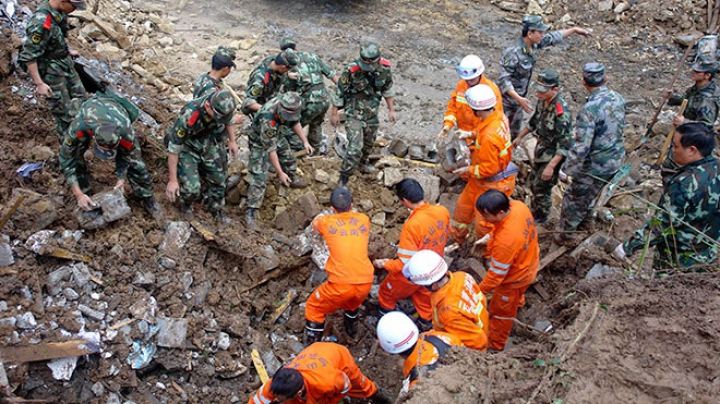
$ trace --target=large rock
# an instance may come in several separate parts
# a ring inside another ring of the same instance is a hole
[[[157,339],[157,345],[161,347],[174,348],[182,348],[186,346],[186,339],[188,327],[188,320],[183,318],[157,318],[157,324],[159,328]]]
[[[159,247],[159,251],[164,255],[174,258],[179,258],[183,249],[191,234],[190,229],[190,225],[186,222],[170,222],[167,227],[165,238]]]
[[[305,228],[316,215],[321,211],[316,195],[311,191],[309,191],[294,202],[285,210],[277,214],[275,224],[277,229],[295,231]]]
[[[30,190],[21,188],[14,188],[12,194],[12,200],[15,201],[18,197],[23,196],[24,200],[12,216],[11,219],[16,228],[28,230],[33,232],[44,229],[54,222],[58,216],[55,203],[49,196],[40,194]]]
[[[440,195],[440,178],[436,176],[428,174],[423,169],[411,169],[406,174],[406,178],[412,178],[418,181],[422,187],[424,191],[426,201],[432,203],[436,203]]]
[[[83,228],[90,229],[96,229],[105,227],[110,223],[122,219],[130,214],[131,210],[127,203],[123,191],[114,189],[113,190],[101,192],[93,196],[92,199],[96,204],[98,208],[91,211],[84,211],[80,209],[77,210],[77,217],[78,221]]]
[[[384,175],[384,185],[387,187],[391,187],[403,180],[403,175],[402,171],[398,168],[389,167],[384,169],[383,173]]]

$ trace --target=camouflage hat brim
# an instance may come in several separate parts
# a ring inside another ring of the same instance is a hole
[[[358,64],[363,71],[374,71],[375,69],[375,64],[379,61],[379,57],[371,62],[365,60],[361,58],[361,59],[358,60]]]
[[[300,110],[296,110],[294,111],[286,109],[281,106],[278,106],[278,112],[281,117],[285,120],[288,121],[299,121],[301,117],[301,112]]]
[[[232,113],[231,113],[226,115],[222,115],[216,114],[216,121],[218,124],[227,125],[231,123],[233,119],[234,114]]]
[[[73,4],[74,7],[79,10],[86,10],[87,6],[84,0],[69,0],[70,3]]]
[[[536,82],[532,85],[535,90],[541,92],[546,92],[550,90],[556,86],[544,84],[539,82]]]
[[[106,161],[113,159],[116,155],[118,151],[114,149],[112,150],[103,149],[98,146],[97,142],[95,142],[93,149],[94,154],[99,160]]]

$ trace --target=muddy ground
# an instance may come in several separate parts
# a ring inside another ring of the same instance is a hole
[[[31,83],[24,74],[5,77],[0,88],[0,106],[5,113],[0,130],[0,203],[5,213],[20,193],[30,197],[1,229],[13,250],[14,264],[0,269],[0,343],[6,347],[67,340],[63,332],[100,331],[103,354],[82,357],[69,382],[54,379],[46,362],[5,366],[15,395],[25,398],[61,402],[117,403],[244,402],[260,383],[249,354],[257,348],[271,371],[302,348],[303,302],[323,277],[315,265],[296,256],[297,238],[309,216],[326,207],[340,161],[332,154],[299,162],[310,189],[288,191],[272,179],[261,214],[264,229],[255,233],[242,226],[242,197],[227,209],[235,223],[226,228],[218,227],[201,207],[196,208],[197,219],[230,246],[220,248],[193,230],[183,248],[167,248],[162,242],[180,225],[154,222],[130,196],[132,215],[103,229],[78,232],[74,200],[57,169],[57,145],[52,118],[42,102],[33,103]],[[615,220],[595,223],[599,231],[586,245],[546,265],[517,318],[526,325],[549,321],[553,332],[543,336],[522,325],[516,326],[510,344],[503,353],[485,354],[458,348],[433,375],[415,388],[408,402],[513,403],[637,402],[642,403],[712,403],[720,396],[718,361],[718,275],[690,274],[653,279],[646,261],[639,273],[625,268],[606,253],[645,220],[647,202],[659,199],[659,174],[646,164],[657,156],[663,136],[654,135],[641,145],[640,138],[685,49],[674,39],[706,29],[706,2],[635,1],[623,12],[614,12],[620,3],[548,0],[540,3],[544,17],[558,28],[579,25],[592,30],[593,39],[570,37],[565,44],[542,51],[537,69],[553,67],[563,74],[563,92],[575,112],[585,99],[580,73],[582,64],[597,60],[607,65],[610,86],[628,100],[626,139],[634,172],[618,191],[636,190],[612,199],[607,205]],[[528,6],[525,2],[401,1],[244,1],[209,3],[196,1],[100,4],[105,11],[132,31],[154,13],[161,18],[153,24],[172,23],[172,41],[160,34],[150,35],[148,44],[125,49],[135,57],[152,55],[145,67],[157,66],[164,83],[182,83],[160,88],[143,76],[133,83],[131,70],[94,46],[102,40],[76,34],[87,24],[77,20],[72,42],[86,58],[110,61],[110,69],[126,76],[112,81],[154,118],[158,125],[135,124],[167,221],[179,221],[177,210],[164,199],[167,170],[157,141],[191,91],[190,82],[206,70],[216,45],[239,41],[238,68],[227,80],[241,94],[251,68],[276,49],[281,36],[294,35],[301,49],[314,52],[338,70],[356,56],[361,41],[377,40],[394,68],[398,124],[381,126],[382,138],[426,144],[435,141],[448,95],[457,81],[453,66],[468,52],[482,56],[490,79],[497,79],[499,54],[520,35],[517,23]],[[374,219],[371,258],[391,257],[406,213],[379,176],[362,176],[350,180],[357,208]],[[390,391],[399,391],[402,363],[378,349],[368,320],[376,314],[376,300],[371,296],[363,307],[360,340],[350,347],[364,373]],[[135,371],[127,362],[134,341],[154,342],[153,325],[161,318],[187,319],[187,336],[179,348],[158,347],[151,363]],[[83,265],[58,258],[39,256],[21,246],[30,235],[44,228],[67,234],[55,242],[64,248],[93,258],[88,268],[98,281],[83,281]],[[452,268],[481,276],[482,268],[467,247],[454,254]],[[112,167],[92,160],[95,192],[108,189],[115,183]],[[436,167],[385,159],[382,163],[422,175],[439,174]],[[444,178],[439,184],[440,200],[450,208],[462,185]],[[291,288],[299,292],[288,312],[275,323],[270,322],[275,307]],[[558,211],[551,222],[543,226],[540,239],[543,257],[556,250],[551,234]],[[327,335],[347,344],[339,314],[329,317]],[[27,161],[45,161],[44,168],[21,180],[14,171]],[[275,262],[284,273],[251,291],[243,291],[263,279]],[[583,279],[596,263],[615,273],[600,279]],[[7,319],[31,313],[38,324],[23,327]],[[302,203],[302,215],[296,215],[296,201],[311,191],[318,203]],[[101,320],[78,310],[80,304],[105,314]],[[685,67],[675,88],[691,84]],[[527,192],[519,185],[516,197],[525,199]],[[134,322],[113,330],[128,318]],[[10,39],[2,45],[12,52]]]

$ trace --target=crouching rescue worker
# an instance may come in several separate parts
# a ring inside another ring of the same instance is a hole
[[[162,218],[162,209],[153,196],[153,182],[149,172],[142,158],[140,146],[136,141],[132,123],[139,115],[138,109],[128,101],[116,95],[98,92],[91,98],[83,103],[69,127],[62,144],[59,155],[60,168],[80,208],[84,210],[91,210],[96,207],[91,198],[90,173],[86,162],[83,156],[92,144],[94,155],[101,161],[115,160],[118,181],[114,188],[122,191],[126,182],[129,182],[135,195],[141,199],[144,208],[156,219]]]
[[[312,223],[313,230],[323,236],[328,246],[330,255],[324,268],[328,275],[328,280],[313,291],[306,303],[305,316],[306,320],[305,339],[306,344],[321,340],[324,331],[325,317],[340,308],[344,310],[344,328],[349,338],[355,340],[358,335],[358,322],[359,308],[369,293],[373,282],[374,267],[368,257],[368,247],[370,231],[370,220],[366,215],[352,211],[352,196],[347,188],[339,187],[332,192],[330,200],[333,214],[316,218]]]
[[[377,335],[380,346],[387,352],[391,354],[397,354],[405,359],[403,366],[404,379],[401,394],[407,393],[410,387],[414,385],[421,376],[426,377],[429,371],[437,368],[437,363],[449,350],[453,346],[463,346],[462,341],[455,335],[445,332],[433,330],[420,334],[416,325],[407,315],[398,311],[389,312],[379,320],[377,327]]]
[[[484,295],[494,291],[489,308],[490,320],[489,347],[496,350],[502,350],[511,331],[518,308],[524,305],[525,301],[524,293],[536,277],[539,263],[539,254],[538,235],[531,211],[524,203],[510,199],[504,194],[496,190],[489,190],[477,199],[476,208],[486,221],[494,225],[486,251],[489,255],[490,263],[487,274],[478,287]]]
[[[339,344],[327,342],[317,342],[304,349],[288,364],[279,369],[272,378],[265,382],[255,394],[249,399],[248,404],[288,403],[293,404],[309,403],[314,404],[338,404],[346,397],[362,399],[369,399],[374,404],[391,404],[394,400],[388,394],[377,388],[376,384],[361,372],[347,348]]]
[[[433,329],[450,333],[458,337],[467,348],[485,351],[488,344],[488,313],[486,309],[486,299],[473,277],[466,273],[462,272],[451,273],[443,257],[431,250],[422,250],[415,254],[408,262],[403,269],[403,273],[411,282],[425,287],[432,292],[431,301],[433,312]]]
[[[381,316],[396,309],[397,301],[410,297],[418,315],[418,325],[425,330],[432,328],[432,311],[430,293],[426,288],[409,282],[402,274],[403,267],[416,252],[425,249],[432,250],[439,254],[443,254],[449,230],[449,211],[441,205],[431,205],[424,200],[424,190],[417,180],[408,177],[395,185],[396,194],[403,206],[411,210],[411,214],[403,225],[398,246],[397,259],[379,259],[374,261],[375,267],[387,269],[388,273],[381,284],[378,295],[379,307],[379,312]]]

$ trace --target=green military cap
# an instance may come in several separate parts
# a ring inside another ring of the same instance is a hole
[[[537,91],[544,92],[550,90],[555,87],[559,87],[559,81],[560,75],[556,70],[550,69],[541,71],[538,75],[538,82],[534,83],[534,87]]]
[[[288,68],[296,66],[298,63],[298,57],[296,52],[292,49],[288,48],[279,53],[275,59],[275,62],[277,65],[289,67]]]
[[[601,86],[605,81],[605,70],[604,66],[600,63],[594,62],[584,64],[583,69],[583,78],[586,84],[592,87]]]
[[[280,44],[280,49],[283,50],[290,48],[295,49],[297,44],[295,40],[291,37],[285,37],[281,39]]]
[[[68,0],[76,9],[81,10],[86,10],[86,4],[84,0]]]
[[[541,16],[537,15],[528,15],[523,18],[522,22],[524,26],[526,26],[528,30],[537,31],[546,31],[550,29],[550,25],[544,24]]]
[[[278,112],[281,117],[287,121],[299,121],[301,116],[301,108],[302,104],[300,96],[297,92],[286,92],[288,93],[283,93],[280,97]]]
[[[718,62],[710,60],[703,60],[701,59],[697,61],[692,65],[692,70],[698,72],[708,73],[713,74],[718,71]]]
[[[223,46],[218,47],[218,48],[213,56],[213,62],[219,61],[223,66],[227,66],[236,67],[236,65],[234,62],[236,55],[234,50]]]
[[[221,91],[213,92],[209,100],[214,113],[214,119],[220,124],[228,124],[232,121],[235,109],[236,109],[236,102],[231,93],[227,90],[223,90]]]
[[[111,123],[105,123],[95,128],[94,137],[95,141],[93,149],[94,155],[99,159],[105,161],[109,160],[115,157],[117,152],[117,148],[120,142],[121,137],[119,133],[121,129],[119,125]]]
[[[361,59],[359,64],[362,70],[369,71],[374,70],[373,64],[378,61],[381,55],[380,49],[377,43],[373,42],[368,42],[361,47],[360,54]]]

